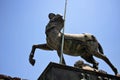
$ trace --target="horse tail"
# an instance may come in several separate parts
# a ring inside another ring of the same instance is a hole
[[[98,43],[98,48],[100,53],[104,54],[102,46],[101,47],[100,43]]]

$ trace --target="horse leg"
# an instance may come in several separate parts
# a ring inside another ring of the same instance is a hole
[[[80,56],[88,62],[93,64],[93,68],[98,69],[98,64],[100,64],[96,61],[95,60],[93,57],[93,56],[90,52],[87,46],[85,45],[84,44],[82,51],[84,52],[81,52],[85,55]]]
[[[30,64],[34,66],[35,62],[35,59],[33,59],[35,51],[38,47],[38,49],[49,50],[54,50],[52,49],[51,48],[46,45],[48,44],[39,44],[37,45],[33,45],[32,48],[31,52],[29,56],[29,60]]]
[[[80,56],[88,62],[93,64],[93,68],[98,69],[98,64],[100,64],[96,61],[95,60],[93,57],[93,55],[87,55],[89,56],[83,55],[85,56]],[[89,54],[89,53],[88,52],[88,54]]]
[[[105,61],[111,68],[115,74],[116,76],[118,73],[118,71],[117,70],[109,60],[106,56],[98,52],[95,52],[93,55]]]
[[[60,59],[61,59],[61,54],[60,50],[57,50],[57,53]],[[64,59],[64,56],[62,54],[62,64],[65,64],[66,66],[66,63]]]

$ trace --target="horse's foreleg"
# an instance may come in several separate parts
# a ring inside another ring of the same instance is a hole
[[[48,44],[39,44],[37,45],[33,45],[32,48],[29,58],[29,62],[32,63],[30,64],[34,66],[35,62],[35,60],[33,59],[35,51],[38,47],[38,49],[49,50],[54,50],[52,49],[51,48],[46,45]]]
[[[38,45],[34,45],[33,44],[32,49],[29,56],[29,61],[32,66],[34,66],[35,62],[35,59],[33,59],[35,50],[37,47],[36,46]]]
[[[98,52],[95,52],[94,55],[95,56],[99,58],[104,60],[111,68],[114,72],[116,76],[118,73],[118,71],[117,70],[109,60],[106,56]]]

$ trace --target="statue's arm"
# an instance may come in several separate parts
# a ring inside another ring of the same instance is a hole
[[[49,20],[52,22],[59,21],[63,21],[62,16],[58,14],[58,15],[55,16],[51,19]]]

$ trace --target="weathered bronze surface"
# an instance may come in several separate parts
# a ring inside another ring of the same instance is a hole
[[[99,58],[103,60],[109,65],[116,75],[117,75],[118,71],[117,70],[114,66],[105,55],[104,56],[103,50],[101,46],[97,40],[94,35],[88,33],[85,33],[81,34],[64,34],[64,44],[63,53],[68,54],[66,55],[76,56],[80,56],[88,62],[93,64],[93,68],[98,69],[98,62],[92,57],[94,56]],[[35,60],[33,59],[35,51],[36,48],[46,50],[56,50],[59,57],[60,59],[61,51],[60,53],[61,49],[61,40],[63,33],[61,33],[61,29],[62,29],[64,25],[64,21],[61,15],[57,14],[57,15],[53,13],[50,13],[48,17],[49,17],[50,20],[46,27],[45,33],[46,35],[46,42],[48,43],[43,44],[33,45],[32,48],[29,58],[30,63],[34,66]],[[64,56],[63,58],[62,56],[63,60],[62,58],[62,63],[65,64]]]

